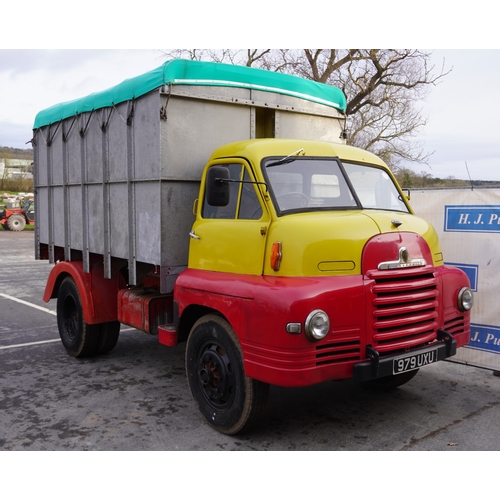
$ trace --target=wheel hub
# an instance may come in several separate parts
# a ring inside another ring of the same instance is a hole
[[[230,361],[225,350],[218,346],[212,343],[203,353],[200,358],[198,370],[198,377],[202,391],[208,402],[217,407],[223,407],[229,405],[234,394],[234,386],[235,382]]]

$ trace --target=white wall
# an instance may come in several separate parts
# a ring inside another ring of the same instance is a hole
[[[469,189],[429,190],[412,190],[410,203],[416,214],[432,223],[440,238],[445,263],[453,264],[463,269],[469,276],[474,294],[475,302],[471,317],[471,343],[466,347],[459,349],[455,361],[500,371],[500,310],[498,301],[500,289],[499,279],[500,273],[500,189]]]

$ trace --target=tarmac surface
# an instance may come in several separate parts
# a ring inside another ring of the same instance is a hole
[[[388,393],[373,392],[351,381],[323,383],[309,388],[292,389],[272,387],[270,403],[262,425],[250,434],[239,436],[225,436],[210,428],[198,414],[187,385],[184,367],[184,344],[171,349],[157,343],[157,339],[123,325],[117,348],[106,355],[91,359],[77,360],[67,355],[59,340],[54,300],[47,304],[41,300],[46,280],[52,266],[47,261],[34,261],[33,231],[13,232],[0,230],[0,450],[266,450],[279,451],[300,450],[335,451],[500,450],[500,434],[496,428],[500,417],[500,379],[490,371],[448,362],[443,362],[423,368],[415,378],[403,387]]]

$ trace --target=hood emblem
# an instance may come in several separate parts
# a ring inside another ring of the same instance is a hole
[[[393,226],[397,228],[402,225],[402,221],[394,219],[392,221],[391,219],[391,224],[392,222]]]
[[[399,259],[395,261],[382,262],[378,265],[378,269],[381,270],[393,269],[415,267],[419,267],[426,266],[427,264],[426,260],[422,258],[411,259],[408,251],[406,247],[400,247],[399,252]]]

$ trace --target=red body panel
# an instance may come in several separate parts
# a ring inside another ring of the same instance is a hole
[[[276,278],[267,276],[261,277],[192,270],[186,270],[178,278],[175,290],[175,297],[179,305],[179,316],[190,304],[198,304],[218,311],[226,317],[238,336],[244,354],[245,368],[247,376],[279,385],[288,386],[308,385],[326,380],[352,377],[352,361],[360,361],[359,348],[363,317],[358,311],[364,309],[364,296],[361,276],[304,278]],[[310,312],[319,308],[325,310],[330,316],[332,323],[331,333],[323,342],[315,343],[308,340],[304,334],[290,334],[285,330],[288,323],[303,323]],[[328,366],[328,361],[336,360],[335,366]]]

